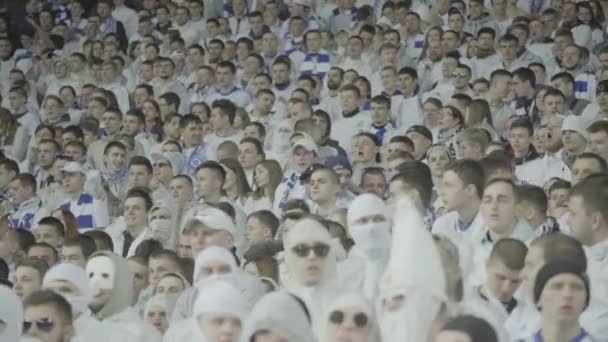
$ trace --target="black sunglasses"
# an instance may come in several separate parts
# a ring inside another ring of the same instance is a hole
[[[52,330],[54,326],[54,321],[48,318],[41,318],[35,321],[28,321],[24,320],[23,323],[23,332],[26,332],[35,324],[38,330],[45,332],[48,332]]]
[[[311,246],[303,244],[298,244],[292,248],[293,253],[302,258],[309,256],[311,251],[318,257],[325,258],[328,254],[330,249],[329,245],[322,243],[317,243]]]
[[[329,320],[330,322],[337,325],[341,325],[344,321],[345,319],[345,315],[343,311],[336,310],[330,313]],[[368,322],[368,316],[364,313],[358,313],[354,315],[353,319],[354,325],[358,328],[362,328],[366,326]]]

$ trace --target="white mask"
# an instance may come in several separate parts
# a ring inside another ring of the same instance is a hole
[[[169,240],[171,236],[171,220],[169,219],[159,218],[151,221],[149,225],[153,236],[161,242],[165,242]]]
[[[377,223],[357,224],[351,225],[349,228],[350,233],[355,243],[356,248],[368,257],[371,258],[377,258],[386,254],[390,250],[391,242],[390,225],[388,221]]]
[[[94,296],[100,293],[101,290],[111,290],[114,288],[115,266],[111,259],[105,256],[97,256],[87,262],[86,270]]]

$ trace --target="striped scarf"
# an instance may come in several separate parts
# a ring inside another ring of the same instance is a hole
[[[302,75],[312,76],[313,75],[319,77],[322,81],[329,70],[331,66],[330,61],[330,56],[328,52],[324,50],[320,50],[318,54],[314,55],[310,53],[306,53],[304,60],[301,65],[300,71]]]

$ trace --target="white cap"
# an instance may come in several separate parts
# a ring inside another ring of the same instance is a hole
[[[236,229],[234,224],[232,220],[226,213],[219,209],[210,207],[211,208],[206,208],[196,214],[192,219],[187,222],[186,226],[190,226],[194,224],[202,224],[213,230],[223,230],[229,232],[234,238],[236,234]]]
[[[74,173],[78,172],[84,174],[82,175],[86,174],[86,171],[83,165],[77,162],[71,161],[67,161],[69,162],[66,162],[62,169],[62,171],[70,173]]]
[[[231,283],[219,280],[205,284],[204,289],[200,291],[195,301],[193,311],[193,316],[196,318],[203,314],[209,313],[220,314],[228,314],[239,318],[244,325],[247,315],[246,300],[241,293]]]
[[[302,133],[298,133],[298,135],[294,140],[292,148],[292,154],[298,147],[302,147],[305,149],[309,152],[314,152],[318,154],[318,147],[317,145],[311,137]]]
[[[562,124],[561,131],[563,132],[568,130],[576,132],[580,134],[588,141],[588,136],[586,130],[588,128],[589,124],[588,120],[580,116],[570,115],[566,116]]]

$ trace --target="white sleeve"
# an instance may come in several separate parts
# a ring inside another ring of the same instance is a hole
[[[94,212],[93,211],[94,222],[95,228],[100,228],[109,226],[109,212],[107,204],[104,200],[94,198],[93,202],[93,206]]]

